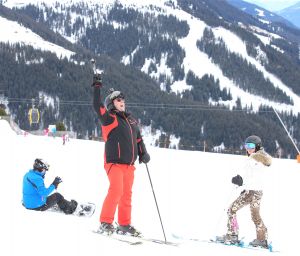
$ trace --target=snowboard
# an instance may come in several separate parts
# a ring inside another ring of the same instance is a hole
[[[96,206],[94,203],[88,202],[80,202],[82,203],[78,203],[76,210],[71,214],[70,215],[81,217],[89,217],[93,216],[94,212],[95,212]],[[47,211],[62,213],[64,212],[57,206],[59,205],[54,205],[54,206],[48,209]]]

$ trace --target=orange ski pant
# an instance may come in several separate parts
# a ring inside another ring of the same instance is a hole
[[[132,165],[123,164],[119,164],[105,163],[104,167],[107,173],[110,184],[107,195],[103,203],[103,204],[100,216],[100,222],[113,223],[116,210],[118,206],[118,221],[119,225],[126,225],[131,224],[131,209],[132,187],[134,179],[134,173],[135,167]]]

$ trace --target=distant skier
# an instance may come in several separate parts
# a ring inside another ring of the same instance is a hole
[[[115,91],[111,90],[110,94],[105,99],[104,105],[101,99],[101,91],[102,83],[100,75],[95,75],[93,83],[94,91],[94,101],[93,99],[94,108],[99,117],[102,128],[102,135],[105,142],[105,148],[104,165],[110,184],[108,193],[103,203],[100,219],[101,224],[98,230],[99,233],[111,234],[114,232],[121,234],[128,234],[134,236],[139,236],[140,232],[135,229],[131,224],[131,207],[132,187],[134,179],[134,162],[139,155],[139,162],[148,163],[151,159],[147,152],[140,133],[137,122],[129,113],[125,111],[125,98],[123,93],[119,91]],[[115,212],[118,206],[118,225],[116,229],[113,224]]]
[[[49,134],[49,128],[45,128],[47,129],[44,129],[44,136],[48,136]]]
[[[60,177],[56,177],[48,188],[45,187],[44,181],[45,175],[49,168],[49,165],[43,160],[38,158],[34,160],[33,169],[29,170],[24,176],[23,181],[23,205],[28,209],[40,211],[44,211],[49,209],[57,204],[60,209],[66,214],[72,214],[76,209],[78,203],[74,200],[68,201],[59,193],[55,193],[51,194],[58,186],[62,181]]]
[[[267,229],[262,220],[260,214],[260,205],[263,194],[263,169],[271,165],[272,160],[271,156],[266,153],[263,148],[261,139],[255,135],[251,135],[245,141],[245,147],[248,157],[244,168],[245,174],[243,177],[239,175],[232,178],[232,183],[237,185],[244,189],[239,196],[230,206],[228,210],[227,234],[221,237],[217,237],[217,241],[226,243],[227,244],[234,244],[239,242],[238,235],[238,226],[236,216],[237,211],[247,205],[250,205],[251,217],[255,225],[257,237],[249,244],[253,246],[258,247],[268,248],[267,235]]]

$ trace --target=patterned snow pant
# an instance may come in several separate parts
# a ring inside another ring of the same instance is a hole
[[[227,215],[228,213],[228,218],[227,227],[228,229],[227,234],[232,235],[238,235],[238,225],[236,219],[236,215],[237,211],[247,205],[250,205],[251,217],[253,222],[254,222],[256,229],[257,239],[260,240],[267,240],[267,229],[264,224],[261,218],[260,213],[260,206],[261,200],[263,193],[262,191],[246,190],[245,189],[240,195],[231,205],[228,210]]]

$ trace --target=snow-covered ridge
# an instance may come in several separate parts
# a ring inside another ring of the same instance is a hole
[[[59,0],[61,1],[55,0],[28,0],[30,1],[22,0],[4,0],[3,4],[8,8],[25,6],[29,4],[38,5],[44,4],[48,6],[54,6],[58,3],[61,4],[65,4],[66,6],[78,3],[83,3],[89,5],[89,6],[94,5],[111,5],[117,2],[117,3],[121,4],[125,6],[135,6],[139,7],[153,5],[153,6],[162,7],[167,3],[172,2],[176,4],[178,2],[175,0],[137,0],[100,0],[102,1],[96,0]]]
[[[0,41],[6,43],[15,44],[19,43],[20,44],[29,45],[36,49],[44,51],[49,51],[56,54],[58,58],[65,57],[69,59],[75,53],[45,40],[35,33],[29,29],[25,27],[14,21],[11,21],[0,16]]]
[[[233,52],[242,57],[252,64],[264,74],[265,78],[270,80],[274,86],[279,88],[292,98],[294,105],[290,105],[272,102],[261,97],[246,92],[241,89],[232,81],[225,76],[220,68],[212,62],[207,55],[199,50],[196,45],[197,40],[200,40],[203,34],[204,29],[209,26],[202,21],[193,17],[181,10],[173,10],[173,12],[179,19],[187,21],[190,27],[190,31],[186,38],[179,39],[179,44],[186,50],[186,56],[182,65],[185,67],[185,74],[189,70],[191,70],[200,78],[206,74],[211,74],[216,78],[220,80],[220,89],[226,88],[231,92],[233,99],[225,104],[230,107],[235,106],[236,99],[241,98],[243,107],[252,106],[256,112],[262,104],[271,106],[280,111],[291,111],[298,114],[300,110],[300,97],[296,94],[278,78],[272,74],[266,71],[265,67],[257,60],[249,56],[246,49],[246,44],[235,34],[221,27],[215,28],[212,29],[216,38],[221,38],[225,43],[229,51]],[[180,82],[179,80],[172,85],[173,90],[179,91],[184,85],[177,86]],[[275,38],[279,38],[278,35],[269,33],[269,35]]]

